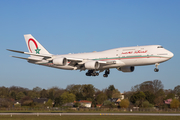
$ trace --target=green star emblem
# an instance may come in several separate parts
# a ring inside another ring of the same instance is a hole
[[[42,49],[39,49],[38,46],[36,50],[35,48],[36,54],[41,54],[38,52]]]

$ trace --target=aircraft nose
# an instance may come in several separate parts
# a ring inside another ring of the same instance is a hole
[[[170,59],[171,58],[175,55],[173,53],[169,51],[168,56],[169,54]]]

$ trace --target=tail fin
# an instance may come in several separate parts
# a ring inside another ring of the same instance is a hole
[[[25,35],[24,36],[29,52],[31,53],[40,54],[51,54],[36,40],[31,34],[27,34]]]

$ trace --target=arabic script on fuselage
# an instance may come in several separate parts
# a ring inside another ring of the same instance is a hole
[[[143,53],[147,53],[147,50],[142,51],[144,50],[137,50],[139,51],[134,51],[122,52],[122,54],[134,54]]]

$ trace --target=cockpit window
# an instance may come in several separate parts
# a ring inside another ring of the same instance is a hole
[[[156,48],[163,48],[163,46],[159,46]]]

